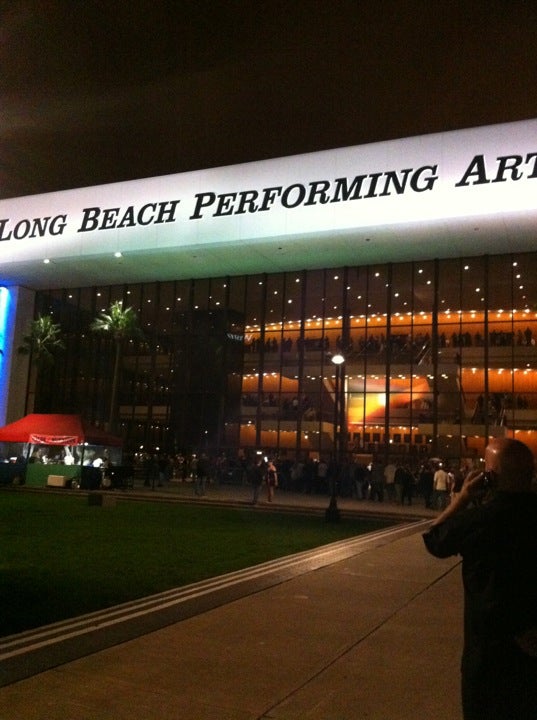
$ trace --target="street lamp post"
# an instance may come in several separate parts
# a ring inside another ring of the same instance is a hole
[[[345,358],[340,352],[331,357],[331,361],[335,366],[336,375],[335,380],[334,432],[334,452],[335,466],[339,471],[341,463],[342,448],[343,414],[344,401],[342,396],[344,391],[344,368]],[[338,522],[341,516],[337,503],[337,474],[331,480],[331,494],[329,506],[325,512],[325,521]]]

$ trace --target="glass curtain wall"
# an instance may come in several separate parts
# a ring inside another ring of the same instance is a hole
[[[487,436],[514,434],[534,446],[537,417],[537,254],[523,254],[355,267],[39,292],[35,313],[50,314],[61,326],[66,347],[57,362],[41,371],[35,398],[35,412],[79,412],[91,421],[104,426],[110,413],[112,371],[115,353],[114,338],[90,331],[91,321],[118,299],[135,311],[144,336],[122,341],[121,368],[117,407],[118,427],[130,450],[163,448],[167,452],[247,453],[262,450],[291,458],[327,458],[335,452],[337,426],[341,425],[343,452],[388,461],[407,461],[416,465],[427,456],[472,462],[480,458]],[[336,367],[331,360],[337,352],[345,357],[339,371],[341,395],[336,399]]]

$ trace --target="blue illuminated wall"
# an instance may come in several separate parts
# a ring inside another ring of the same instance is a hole
[[[0,286],[0,427],[6,423],[7,403],[10,374],[11,345],[13,336],[16,303],[13,300],[10,290],[6,287]]]

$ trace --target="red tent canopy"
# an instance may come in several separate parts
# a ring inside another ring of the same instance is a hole
[[[101,429],[92,426],[87,423],[78,415],[50,414],[30,414],[0,429],[0,442],[14,442],[50,445],[78,445],[86,443],[94,445],[121,446],[122,442],[121,438],[112,435]]]

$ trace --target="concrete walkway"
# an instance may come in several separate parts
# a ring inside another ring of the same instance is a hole
[[[209,607],[200,602],[200,612],[155,630],[148,625],[136,637],[0,688],[0,720],[183,720],[252,720],[257,719],[302,720],[459,720],[459,662],[462,632],[462,596],[456,559],[438,561],[424,551],[421,535],[431,511],[415,508],[421,519],[364,541],[337,544],[332,550],[285,562],[280,568],[255,572],[241,588]],[[293,512],[322,510],[327,498],[306,498],[281,492],[276,500]],[[363,512],[403,513],[402,508],[343,499],[339,504],[343,513],[363,504]],[[250,496],[237,497],[238,488],[210,488],[208,502],[247,502]],[[179,499],[183,489],[155,492],[155,500]]]
[[[196,496],[194,483],[190,482],[172,482],[164,486],[146,487],[138,480],[135,486],[124,490],[102,491],[106,496],[175,501],[183,501],[216,504],[252,504],[252,489],[249,485],[209,484],[203,497]],[[367,513],[396,516],[408,519],[433,518],[437,513],[424,507],[424,503],[421,497],[415,498],[411,506],[403,506],[387,501],[381,503],[346,497],[338,497],[337,504],[343,515],[363,514]],[[321,513],[325,511],[329,504],[330,498],[325,495],[292,492],[276,488],[273,502],[268,503],[265,492],[260,492],[258,509],[288,510],[292,512],[305,511]]]

